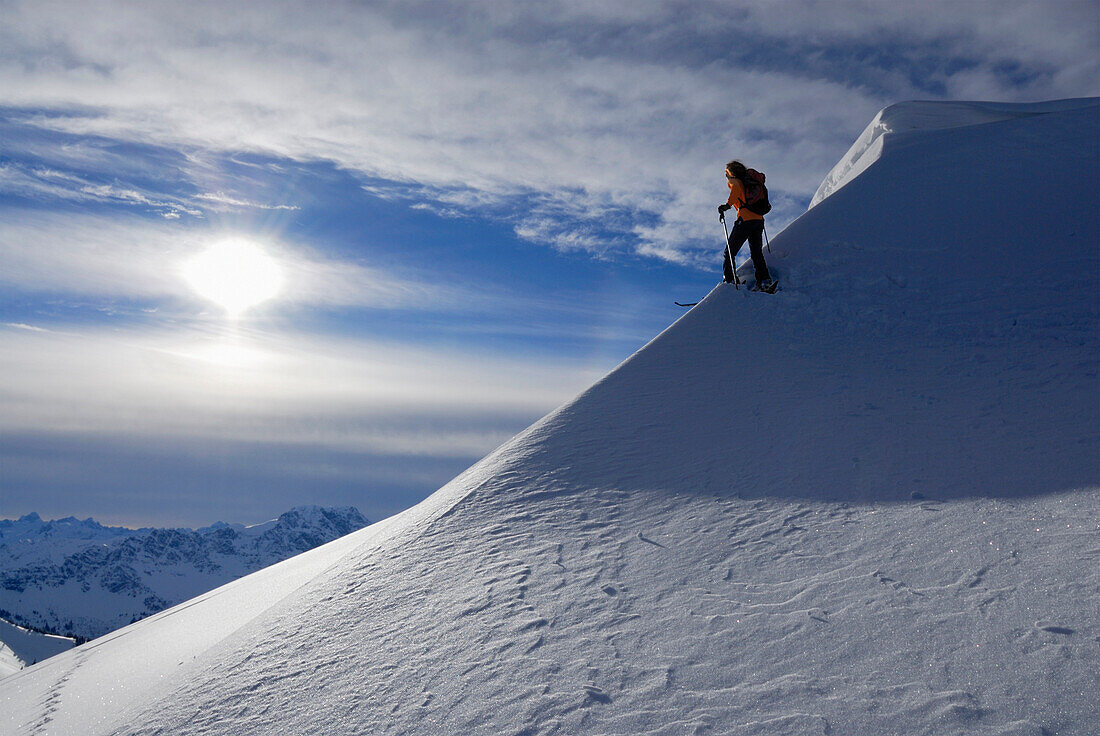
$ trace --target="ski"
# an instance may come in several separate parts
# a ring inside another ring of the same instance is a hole
[[[766,288],[760,288],[755,285],[749,291],[756,292],[774,294],[778,291],[778,280],[773,280],[771,284]],[[696,306],[699,302],[683,303],[676,301],[673,303],[677,306],[687,308]],[[730,284],[734,282],[726,282]]]
[[[772,280],[768,286],[764,287],[758,286],[754,286],[752,290],[754,291],[758,291],[762,293],[775,294],[778,288],[778,280]]]

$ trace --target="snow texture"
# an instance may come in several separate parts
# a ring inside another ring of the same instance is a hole
[[[903,146],[885,142],[877,159],[772,240],[772,262],[783,286],[773,297],[723,285],[603,380],[502,447],[422,503],[405,512],[0,681],[0,732],[18,734],[697,734],[1092,734],[1100,717],[1100,343],[1099,100],[1032,115],[907,130]]]

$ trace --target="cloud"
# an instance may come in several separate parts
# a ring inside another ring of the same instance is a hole
[[[714,168],[736,153],[765,171],[792,208],[774,213],[777,225],[792,218],[877,108],[906,98],[966,96],[1018,101],[1100,93],[1096,5],[1092,3],[977,2],[877,3],[864,0],[696,3],[583,2],[509,3],[493,1],[452,4],[435,2],[305,3],[98,3],[78,15],[55,3],[9,3],[0,43],[6,50],[0,71],[0,104],[44,111],[35,124],[57,130],[189,148],[265,152],[297,159],[320,159],[461,205],[499,207],[535,195],[552,204],[557,225],[524,230],[560,247],[619,251],[627,241],[642,252],[673,258],[712,239],[710,210],[723,192]],[[607,212],[651,222],[623,240],[606,231]]]
[[[602,371],[571,360],[519,360],[484,354],[411,348],[378,341],[324,340],[299,334],[238,331],[83,331],[45,330],[19,323],[0,330],[0,372],[7,377],[0,389],[0,432],[114,438],[120,442],[194,440],[324,448],[329,451],[434,457],[478,457],[522,427],[591,383]]]
[[[223,191],[198,193],[190,196],[162,192],[164,182],[157,188],[97,182],[72,171],[59,170],[58,166],[89,166],[84,154],[79,154],[70,161],[66,161],[64,155],[55,151],[45,157],[53,165],[31,164],[15,161],[0,165],[0,193],[33,199],[40,202],[55,199],[74,202],[134,205],[146,210],[153,210],[170,219],[178,219],[182,213],[197,218],[206,217],[202,207],[216,211],[229,211],[242,209],[295,211],[301,208],[296,205],[264,203],[231,195]],[[202,162],[192,159],[185,164],[171,168],[171,173],[201,178]],[[42,155],[37,146],[17,146],[8,155]],[[124,170],[114,172],[114,179],[129,173]],[[140,157],[134,155],[127,169],[134,169],[133,160]]]
[[[4,326],[17,329],[20,329],[37,332],[51,332],[48,329],[24,323],[12,323],[4,323]]]
[[[17,217],[7,210],[9,216],[0,221],[0,285],[26,293],[58,294],[71,298],[102,298],[152,301],[182,310],[184,305],[201,306],[201,301],[182,278],[183,263],[207,248],[214,241],[238,234],[206,227],[185,227],[175,222],[113,216],[63,213],[19,212]],[[454,286],[417,282],[386,270],[329,258],[306,246],[284,242],[275,237],[247,234],[275,257],[286,275],[285,287],[273,306],[360,307],[398,308],[415,310],[456,308],[470,299]]]
[[[178,216],[182,212],[197,217],[202,217],[202,211],[190,208],[178,203],[159,201],[151,198],[147,195],[134,189],[118,187],[106,184],[94,185],[89,184],[82,187],[80,191],[92,198],[100,200],[112,200],[126,203],[143,205],[153,208],[165,208],[169,210],[166,214]]]
[[[223,192],[216,192],[212,193],[202,193],[194,196],[195,199],[218,206],[228,208],[242,208],[266,210],[285,210],[292,211],[301,209],[298,206],[281,204],[275,205],[267,204],[241,199],[228,195]]]
[[[72,202],[87,202],[133,205],[149,210],[153,210],[168,218],[178,218],[181,213],[199,218],[203,217],[203,212],[192,206],[184,199],[147,191],[140,191],[133,187],[121,187],[111,184],[96,183],[73,173],[40,166],[25,166],[18,163],[0,164],[0,193],[33,199],[40,202],[54,199]]]

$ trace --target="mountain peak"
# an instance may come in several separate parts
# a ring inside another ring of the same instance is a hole
[[[875,116],[848,151],[826,176],[811,200],[811,209],[867,169],[880,158],[888,140],[905,133],[968,127],[1040,115],[1078,110],[1094,110],[1100,107],[1100,98],[1080,98],[1036,103],[968,102],[964,101],[911,101],[896,103],[884,108]]]

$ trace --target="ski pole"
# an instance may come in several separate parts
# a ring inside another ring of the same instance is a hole
[[[729,234],[723,212],[720,217],[726,237],[726,248],[730,263],[731,268],[734,278],[735,289],[739,290],[740,281],[736,271],[736,265],[729,243]]]
[[[766,229],[766,225],[762,225],[766,246],[768,253],[771,253],[770,244],[767,234]]]

